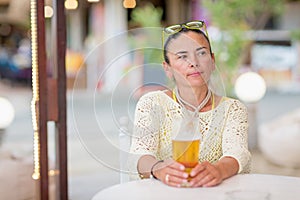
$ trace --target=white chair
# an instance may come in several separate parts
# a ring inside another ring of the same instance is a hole
[[[275,119],[270,122],[263,124],[259,127],[259,145],[260,149],[265,157],[272,162],[276,164],[284,167],[293,168],[300,168],[300,161],[299,157],[300,153],[300,148],[299,144],[300,138],[300,109],[298,109],[283,115]]]
[[[129,132],[129,118],[126,116],[124,116],[119,119],[120,125],[119,132],[119,136],[120,158],[120,181],[121,183],[128,182],[129,180],[129,175],[127,161],[128,163],[128,158],[130,147],[131,140]]]

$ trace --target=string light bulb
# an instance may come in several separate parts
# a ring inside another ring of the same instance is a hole
[[[124,0],[123,3],[124,8],[131,8],[131,9],[136,7],[136,1],[134,0]]]
[[[45,6],[44,8],[44,12],[45,18],[51,18],[53,15],[53,8],[50,6]]]
[[[64,4],[66,9],[70,10],[74,10],[77,9],[78,5],[78,1],[76,0],[66,0]]]
[[[39,161],[40,153],[40,149],[39,142],[40,140],[38,132],[38,117],[37,112],[38,114],[37,106],[39,99],[39,95],[38,91],[39,87],[38,80],[38,56],[37,35],[37,9],[36,0],[31,0],[31,8],[30,12],[31,18],[30,24],[31,22],[31,41],[32,63],[32,92],[33,94],[31,104],[32,123],[33,127],[34,134],[33,139],[33,151],[34,165],[34,169],[32,177],[34,180],[38,180],[40,177],[40,159]]]

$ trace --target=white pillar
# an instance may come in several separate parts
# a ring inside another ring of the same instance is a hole
[[[84,32],[83,34],[84,27],[83,27],[85,23],[83,20],[82,8],[80,6],[75,10],[68,11],[69,13],[69,23],[70,27],[69,34],[68,34],[70,38],[70,49],[76,51],[81,51],[83,48]]]
[[[296,85],[300,84],[300,41],[296,41],[298,42],[295,42],[294,46],[295,46],[296,55],[297,61],[293,75],[293,80],[296,84]]]
[[[104,64],[104,60],[103,49],[100,47],[104,40],[104,30],[106,29],[104,25],[104,7],[102,2],[96,4],[92,4],[89,14],[89,33],[85,41],[85,54],[87,74],[87,89],[92,90],[92,91],[99,87],[101,87],[99,81],[99,75],[103,72]]]
[[[180,15],[181,17],[180,12],[181,14],[180,9],[180,0],[169,0],[166,2],[167,10],[168,10],[167,15],[167,20],[169,24],[176,24],[181,22],[180,19],[181,21]]]
[[[249,125],[248,134],[248,147],[250,150],[254,150],[257,148],[258,140],[258,134],[257,117],[257,109],[256,111],[257,104],[255,103],[249,103],[248,105],[247,103],[248,113],[248,121]]]
[[[111,92],[115,89],[116,85],[120,80],[122,73],[123,67],[126,65],[127,59],[121,55],[127,51],[127,10],[123,6],[123,0],[106,0],[104,3],[105,10],[104,25],[105,29],[104,30],[104,36],[105,40],[104,45],[104,57],[105,55],[104,61],[105,65],[104,78],[104,87],[103,89],[107,92]]]

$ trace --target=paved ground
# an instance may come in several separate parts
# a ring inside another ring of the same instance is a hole
[[[68,125],[69,187],[70,199],[75,200],[81,200],[90,199],[99,190],[120,182],[118,170],[119,164],[119,155],[117,137],[119,124],[118,120],[121,116],[128,115],[132,118],[132,113],[134,109],[135,100],[123,92],[116,92],[112,97],[105,94],[95,94],[91,92],[81,91],[68,91]],[[21,156],[31,156],[32,150],[32,138],[33,138],[31,121],[30,106],[32,95],[30,89],[25,87],[4,85],[0,83],[0,95],[9,99],[15,108],[16,112],[15,119],[9,128],[7,128],[3,134],[0,134],[0,142],[2,149],[12,150],[17,154]],[[294,109],[300,107],[300,94],[293,94],[269,92],[260,103],[257,104],[257,125],[266,122],[278,116]],[[288,175],[300,177],[300,169],[288,169],[277,166],[266,160],[257,149],[252,150],[253,156],[253,172],[258,173],[264,173]],[[50,150],[49,157],[54,158],[53,150],[54,146],[53,141],[54,137],[53,130],[53,124],[49,124],[49,146]]]

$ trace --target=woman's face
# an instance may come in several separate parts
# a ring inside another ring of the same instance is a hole
[[[163,64],[168,77],[170,78],[173,77],[177,85],[180,84],[183,86],[195,87],[200,86],[207,83],[213,70],[215,69],[215,64],[214,55],[210,54],[209,44],[205,37],[198,33],[191,31],[180,34],[177,38],[171,40],[168,46],[167,51],[167,55],[169,59],[169,64],[165,62]]]

